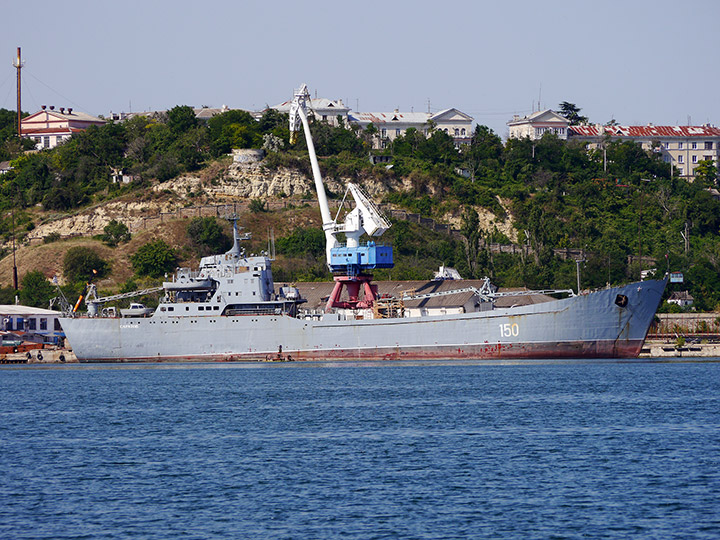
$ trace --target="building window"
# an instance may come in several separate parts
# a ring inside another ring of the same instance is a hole
[[[461,130],[461,135],[464,136],[466,135],[466,130],[467,129],[463,128]]]
[[[24,330],[24,320],[22,317],[18,317],[15,322],[16,322],[16,326],[15,329],[18,330]]]
[[[679,167],[678,169],[679,173],[681,176],[684,175],[684,169],[683,167]]]
[[[678,149],[683,149],[683,142],[678,142]]]
[[[679,155],[678,158],[678,163],[683,163],[684,161],[684,157],[683,155]]]
[[[459,136],[459,128],[455,128],[454,130],[454,134],[455,136]]]
[[[386,128],[382,128],[381,131],[381,137],[386,137],[387,135],[387,130]]]
[[[665,142],[664,144],[663,142],[663,146],[665,149],[669,149],[670,148],[670,144],[669,142]]]
[[[396,129],[395,132],[396,137],[400,136],[401,132],[401,130],[400,129]]]
[[[706,141],[704,144],[704,149],[707,150],[712,150],[713,148],[713,142],[711,141]]]
[[[49,148],[50,146],[50,136],[44,136],[43,139],[43,144],[44,148]]]
[[[691,144],[691,148],[693,149],[697,149],[697,142],[692,142]]]
[[[36,330],[36,326],[37,326],[35,318],[31,318],[27,319],[27,329],[32,331]]]
[[[322,121],[327,121],[327,115],[322,115]]]
[[[692,163],[697,163],[698,159],[697,161],[697,155],[692,155]]]
[[[40,318],[40,330],[47,330],[47,318]]]

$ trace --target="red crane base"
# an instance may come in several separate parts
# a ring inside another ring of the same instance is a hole
[[[355,276],[334,276],[335,285],[326,305],[325,312],[330,312],[332,308],[361,309],[372,308],[377,297],[377,286],[371,283],[373,275],[357,275]],[[344,287],[347,287],[348,296],[348,300],[344,301],[340,300]],[[362,300],[359,299],[361,287],[364,294]]]

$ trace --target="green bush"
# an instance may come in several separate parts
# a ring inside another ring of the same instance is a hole
[[[127,226],[123,223],[116,220],[111,220],[104,228],[104,233],[101,237],[102,241],[107,245],[113,247],[117,246],[120,243],[128,242],[131,237]]]
[[[160,277],[164,274],[175,270],[178,258],[174,249],[168,245],[165,241],[160,239],[145,244],[139,248],[135,254],[130,257],[133,268],[138,276],[146,276],[154,278]]]
[[[61,236],[58,232],[54,232],[49,234],[43,238],[43,243],[47,244],[55,242],[61,240]]]
[[[92,248],[84,246],[77,246],[69,249],[65,254],[63,261],[63,272],[65,277],[72,282],[87,282],[104,277],[110,273],[110,267],[109,263],[101,258]]]
[[[190,239],[199,251],[201,255],[206,255],[223,253],[230,249],[232,245],[232,240],[223,230],[221,226],[214,217],[197,217],[192,219],[187,228],[187,232]]]

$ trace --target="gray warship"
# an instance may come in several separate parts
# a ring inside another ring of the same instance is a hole
[[[438,315],[413,312],[405,308],[406,302],[444,293],[379,296],[371,275],[372,269],[393,267],[392,249],[374,241],[391,225],[364,191],[350,183],[345,197],[351,196],[356,206],[339,222],[331,217],[307,120],[309,93],[305,84],[296,92],[290,114],[291,133],[297,134],[302,126],[305,132],[326,239],[326,261],[336,284],[321,314],[304,308],[305,301],[295,286],[275,287],[270,254],[248,255],[243,248],[237,221],[233,220],[233,248],[226,253],[202,258],[197,269],[181,268],[161,288],[163,295],[153,314],[141,309],[124,317],[111,308],[103,308],[104,303],[122,297],[87,298],[88,313],[81,314],[69,309],[60,321],[72,349],[80,362],[341,360],[576,358],[637,358],[663,294],[667,280],[648,280],[580,295],[568,290],[538,291],[545,294],[563,294],[567,297],[527,305],[497,306],[497,300],[505,296],[539,292],[501,293],[486,279],[480,287],[456,288],[455,293],[472,291],[474,301],[465,304],[463,312]]]

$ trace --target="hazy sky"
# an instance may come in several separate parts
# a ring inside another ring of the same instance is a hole
[[[15,109],[15,70],[12,65],[19,45],[23,56],[23,110],[34,113],[42,104],[71,107],[96,115],[117,111],[159,110],[181,105],[260,109],[290,99],[293,89],[304,81],[320,97],[343,99],[350,108],[361,111],[423,111],[457,107],[504,137],[513,114],[527,114],[538,108],[556,108],[561,101],[575,102],[592,121],[603,123],[613,118],[622,124],[683,124],[720,123],[720,74],[717,61],[720,0],[607,0],[596,2],[581,0],[425,1],[243,1],[65,0],[61,2],[4,0],[1,10],[3,23],[0,46],[0,108]]]

